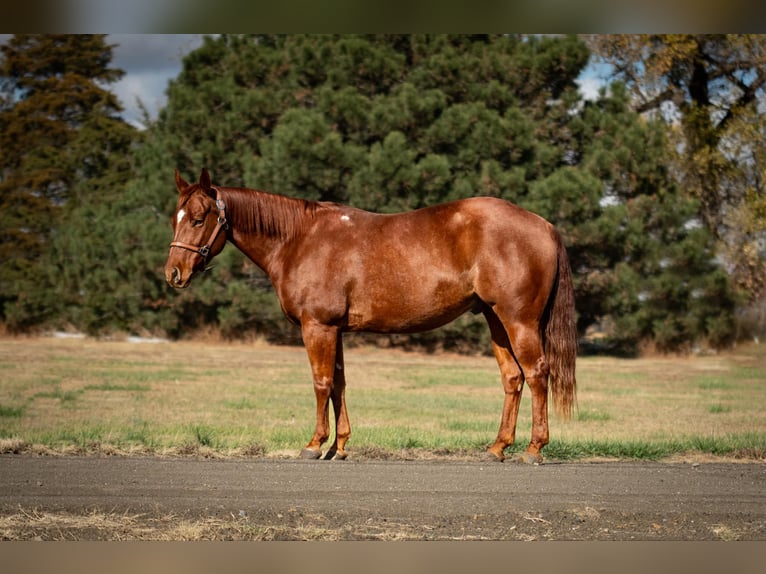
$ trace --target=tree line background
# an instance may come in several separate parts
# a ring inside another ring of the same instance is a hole
[[[0,324],[9,333],[65,328],[94,334],[127,333],[183,337],[212,330],[230,339],[257,334],[275,342],[297,342],[301,334],[284,319],[267,277],[230,245],[216,260],[216,267],[187,290],[177,293],[164,284],[163,266],[172,232],[169,219],[175,205],[174,168],[193,181],[205,166],[219,185],[252,187],[303,198],[336,201],[379,212],[397,212],[478,194],[502,197],[544,216],[558,227],[566,241],[574,273],[579,333],[591,344],[612,352],[635,353],[647,345],[662,351],[687,351],[697,346],[719,348],[766,332],[766,197],[764,193],[766,38],[753,35],[644,35],[575,37],[428,35],[322,36],[224,35],[210,38],[184,59],[182,72],[168,84],[166,105],[144,131],[136,130],[120,118],[120,104],[107,87],[124,73],[111,65],[112,49],[103,35],[15,35],[0,49]],[[481,318],[465,317],[433,333],[373,339],[382,343],[468,351],[488,350],[488,334]],[[594,100],[584,100],[575,82],[592,57],[611,65],[612,83]]]

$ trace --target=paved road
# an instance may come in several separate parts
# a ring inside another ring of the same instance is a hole
[[[192,522],[210,520],[245,522],[253,527],[249,532],[271,532],[271,538],[368,539],[403,539],[714,540],[719,539],[766,540],[766,464],[690,463],[549,463],[539,466],[454,461],[422,462],[385,461],[211,460],[146,458],[44,457],[0,455],[0,516],[42,513],[85,514],[97,512],[140,515],[146,519],[171,516]]]

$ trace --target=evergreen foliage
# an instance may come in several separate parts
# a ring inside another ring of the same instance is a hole
[[[117,115],[122,111],[117,98],[101,85],[121,78],[122,71],[110,67],[111,52],[102,35],[14,35],[2,49],[1,71],[3,95],[0,111],[0,267],[0,316],[10,330],[23,330],[44,322],[69,323],[88,330],[91,323],[104,324],[104,317],[116,312],[110,302],[98,303],[112,286],[99,280],[99,275],[114,271],[110,249],[113,221],[108,216],[111,203],[117,198],[130,169],[130,152],[137,133]],[[94,314],[100,318],[88,320]]]
[[[221,36],[210,38],[185,58],[182,73],[168,85],[168,103],[131,155],[136,168],[130,177],[115,169],[127,184],[107,201],[88,202],[72,219],[89,245],[78,264],[59,269],[64,280],[60,300],[78,310],[64,316],[80,329],[161,332],[179,337],[197,328],[214,327],[230,338],[256,332],[273,340],[296,342],[299,332],[284,319],[266,276],[231,246],[216,259],[214,271],[197,280],[193,288],[176,294],[165,285],[162,270],[171,233],[169,218],[174,206],[173,170],[176,166],[189,179],[208,166],[216,184],[253,187],[297,197],[342,202],[381,212],[397,212],[478,194],[506,198],[549,219],[563,232],[575,275],[579,330],[601,329],[615,348],[629,353],[648,340],[664,350],[685,349],[698,340],[725,345],[732,335],[733,300],[726,275],[714,264],[711,234],[698,222],[698,203],[681,192],[668,173],[664,123],[641,118],[630,106],[628,91],[616,85],[594,102],[583,101],[575,82],[589,59],[589,49],[576,37],[472,36]],[[434,348],[488,351],[488,335],[482,319],[467,316],[438,331],[391,340]],[[73,235],[56,243],[55,254],[73,253],[78,240]]]
[[[673,177],[681,183],[685,192],[696,198],[701,221],[718,240],[717,252],[724,259],[734,284],[746,301],[766,303],[766,189],[764,185],[763,167],[766,150],[766,116],[763,112],[766,95],[766,36],[755,34],[645,34],[593,36],[588,41],[596,56],[611,65],[616,78],[626,83],[634,97],[632,105],[639,112],[664,118],[668,125],[668,153]]]

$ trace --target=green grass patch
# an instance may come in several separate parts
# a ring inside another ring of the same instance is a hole
[[[491,373],[477,372],[471,369],[466,369],[443,367],[430,367],[426,369],[418,369],[408,374],[404,387],[408,390],[415,389],[425,389],[455,386],[469,386],[473,388],[499,385],[499,373]]]
[[[75,447],[84,450],[89,450],[104,442],[109,442],[110,435],[100,426],[82,426],[57,429],[44,436],[43,444],[50,447]]]
[[[758,433],[747,433],[742,435],[732,434],[716,437],[693,437],[671,440],[649,441],[584,440],[576,441],[552,441],[543,451],[546,457],[558,460],[573,460],[585,458],[613,458],[633,460],[656,460],[691,453],[708,454],[712,455],[762,459],[766,454],[766,434]],[[525,445],[514,445],[509,451],[515,452],[524,450]]]
[[[60,387],[51,391],[38,392],[33,396],[36,398],[42,398],[57,399],[62,403],[74,403],[83,393],[83,389],[63,391]]]
[[[20,406],[19,407],[7,406],[0,404],[0,417],[7,418],[18,418],[22,416],[24,411],[24,407]]]
[[[137,423],[133,426],[123,430],[121,435],[117,441],[119,446],[129,446],[138,445],[151,448],[157,446],[155,442],[155,434],[146,421],[141,423]]]
[[[734,378],[739,379],[743,378],[748,379],[756,379],[760,381],[762,385],[766,383],[763,379],[763,369],[761,366],[751,365],[746,365],[742,366],[736,366],[733,370],[733,374]]]
[[[105,369],[96,370],[91,374],[96,378],[117,381],[123,384],[130,384],[139,385],[151,383],[158,383],[172,381],[185,381],[196,380],[200,377],[205,376],[205,372],[198,372],[194,370],[179,366],[173,366],[165,368],[148,369],[145,367],[135,370],[130,370],[130,368],[122,365],[115,365]]]
[[[497,430],[498,425],[498,421],[480,420],[463,420],[451,419],[444,422],[442,426],[447,431],[460,433],[471,432],[476,432],[486,434],[488,435]]]
[[[606,412],[591,409],[589,410],[578,410],[576,416],[577,422],[601,422],[608,421],[612,418],[610,414]]]
[[[251,399],[247,398],[241,398],[234,400],[227,400],[222,403],[225,407],[229,409],[242,410],[250,410],[258,408],[257,403]]]
[[[216,438],[216,433],[212,428],[205,425],[193,425],[191,428],[191,432],[195,443],[200,446],[209,447],[213,448],[217,445]]]
[[[736,387],[729,381],[722,379],[718,377],[703,377],[697,380],[697,384],[700,389],[707,390],[730,390]]]
[[[708,407],[708,412],[712,414],[727,413],[731,411],[731,407],[726,405],[718,404],[713,404]]]
[[[546,457],[558,460],[569,460],[585,458],[609,458],[655,460],[677,453],[674,449],[669,448],[668,444],[660,442],[634,441],[586,440],[579,441],[552,441],[543,451]],[[512,452],[523,451],[526,445],[516,445]]]
[[[151,387],[147,384],[135,383],[131,383],[121,384],[109,382],[104,382],[102,383],[85,385],[84,390],[97,391],[110,391],[129,392],[136,391],[140,392],[149,391]]]

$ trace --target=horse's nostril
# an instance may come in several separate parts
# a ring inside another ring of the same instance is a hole
[[[181,278],[181,273],[179,269],[174,266],[166,271],[166,280],[171,286],[176,287],[180,284]]]

